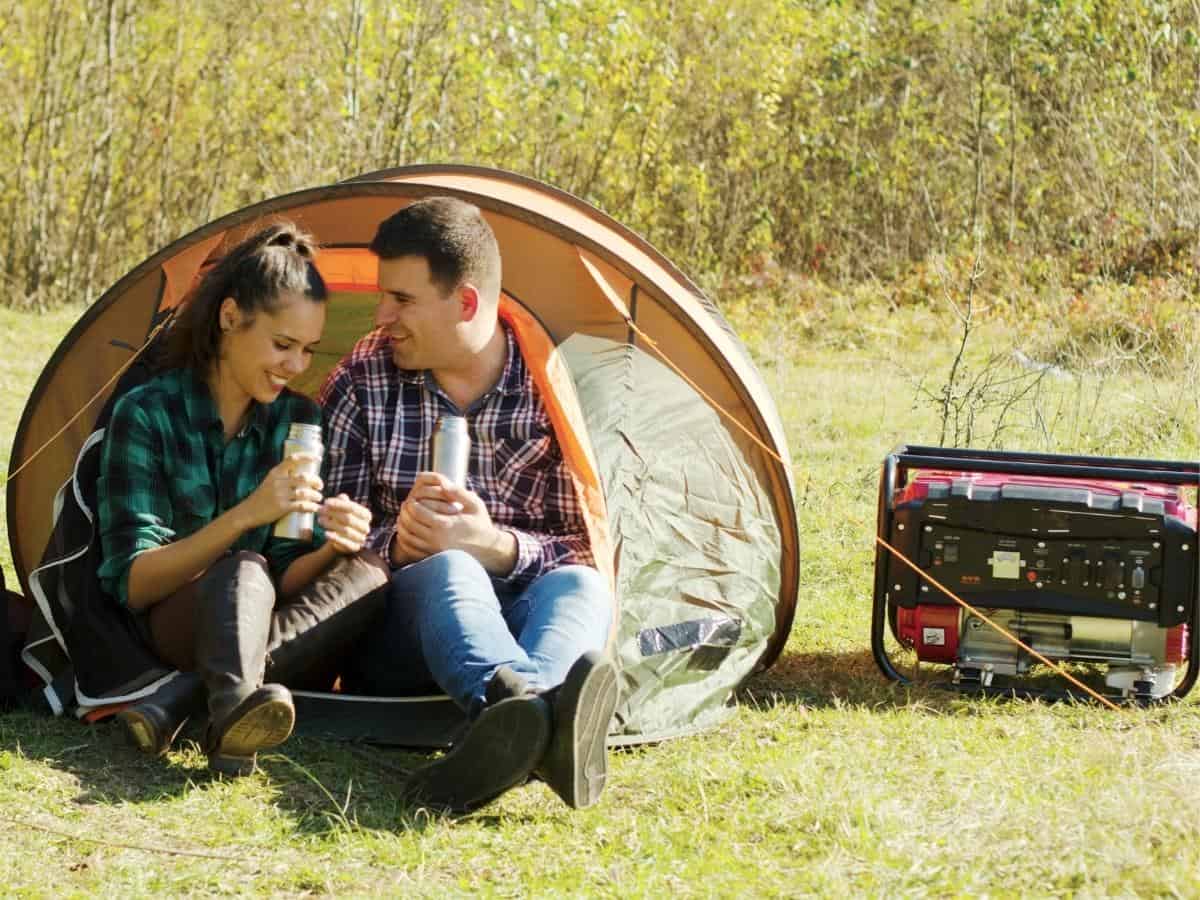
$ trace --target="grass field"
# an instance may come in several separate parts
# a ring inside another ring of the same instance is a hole
[[[886,313],[851,308],[816,335],[790,312],[735,314],[778,402],[792,448],[803,549],[796,623],[779,664],[744,687],[734,714],[714,733],[613,755],[608,789],[598,807],[572,814],[541,784],[519,789],[477,814],[455,819],[405,809],[394,800],[393,785],[419,756],[305,740],[290,741],[252,777],[231,783],[210,777],[193,742],[162,761],[146,761],[127,749],[116,730],[17,713],[0,718],[0,894],[23,896],[202,894],[737,896],[823,895],[988,896],[1200,895],[1200,708],[1193,702],[1115,713],[1084,705],[981,701],[922,687],[894,688],[874,670],[868,638],[875,495],[882,456],[899,443],[936,443],[942,430],[938,408],[920,392],[943,385],[957,346],[951,317],[918,305]],[[998,432],[1006,448],[1186,459],[1200,458],[1195,339],[1175,365],[1047,376],[1007,407],[992,395],[978,394],[977,446]],[[0,363],[4,452],[35,374],[78,311],[38,318],[0,311],[0,327],[20,352]],[[1028,378],[1029,369],[1013,365],[1014,336],[998,321],[973,334],[967,369]]]

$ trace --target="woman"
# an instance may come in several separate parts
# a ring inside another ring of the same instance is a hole
[[[387,567],[361,549],[370,525],[370,511],[343,496],[322,499],[320,479],[304,472],[311,457],[294,455],[281,459],[283,442],[293,423],[320,423],[320,408],[285,385],[307,369],[324,327],[327,290],[314,265],[312,239],[288,222],[264,228],[237,245],[206,275],[173,324],[168,343],[168,370],[121,397],[108,424],[98,486],[102,555],[100,582],[115,601],[126,605],[157,656],[184,673],[119,715],[137,746],[147,753],[165,754],[190,712],[206,698],[210,718],[203,743],[212,770],[239,775],[253,770],[256,751],[283,742],[291,733],[295,715],[290,692],[278,682],[328,678],[338,652],[358,636],[382,603]],[[294,511],[315,513],[326,538],[322,545],[272,536],[273,523]]]

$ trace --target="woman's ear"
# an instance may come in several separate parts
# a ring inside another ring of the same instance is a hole
[[[226,297],[222,302],[218,314],[219,327],[222,333],[228,333],[234,331],[240,326],[242,319],[241,311],[233,297]]]

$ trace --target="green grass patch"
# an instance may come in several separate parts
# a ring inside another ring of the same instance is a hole
[[[14,896],[203,894],[464,896],[591,895],[607,896],[982,895],[1006,896],[1198,895],[1200,766],[1200,709],[1192,702],[1115,714],[1086,705],[977,701],[924,685],[898,689],[879,676],[869,653],[868,631],[876,492],[880,461],[898,443],[934,443],[943,429],[937,397],[957,348],[957,322],[935,304],[869,303],[866,295],[841,298],[819,328],[800,310],[733,309],[733,315],[777,400],[793,453],[802,541],[801,582],[794,628],[779,663],[744,686],[734,716],[712,733],[612,755],[609,786],[597,808],[571,813],[540,783],[514,791],[478,814],[456,819],[406,808],[395,799],[395,785],[421,756],[297,738],[263,761],[262,772],[237,782],[210,777],[193,733],[164,760],[146,760],[125,746],[116,728],[18,713],[0,717],[0,884]],[[980,396],[975,434],[979,446],[1183,459],[1200,458],[1195,365],[1186,355],[1101,373],[1081,366],[1050,377],[1003,409]],[[19,352],[0,365],[0,419],[10,437],[40,366],[77,314],[25,315],[0,310],[0,322]],[[1005,317],[984,320],[965,353],[966,369],[1016,377],[1031,371],[1012,352],[1028,345]],[[1044,319],[1048,336],[1066,334],[1060,321]]]

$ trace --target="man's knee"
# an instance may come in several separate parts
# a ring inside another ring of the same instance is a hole
[[[591,595],[602,595],[606,602],[611,592],[608,579],[596,569],[590,566],[580,565],[567,565],[557,568],[543,577],[552,577],[561,581],[563,591],[575,593],[583,593]]]
[[[467,552],[455,549],[441,552],[396,570],[392,574],[392,592],[415,592],[424,595],[432,591],[448,589],[452,582],[468,580],[490,583],[489,575],[480,562]]]
[[[554,602],[560,602],[565,598],[570,598],[574,615],[588,622],[598,632],[602,631],[607,635],[611,625],[615,603],[609,579],[593,567],[580,565],[569,565],[558,568],[543,576],[538,586],[539,591]]]
[[[612,590],[608,579],[593,567],[581,565],[567,565],[554,570],[543,577],[546,581],[546,587],[552,594],[560,596],[570,595],[585,598],[590,606],[611,612],[613,603]]]

